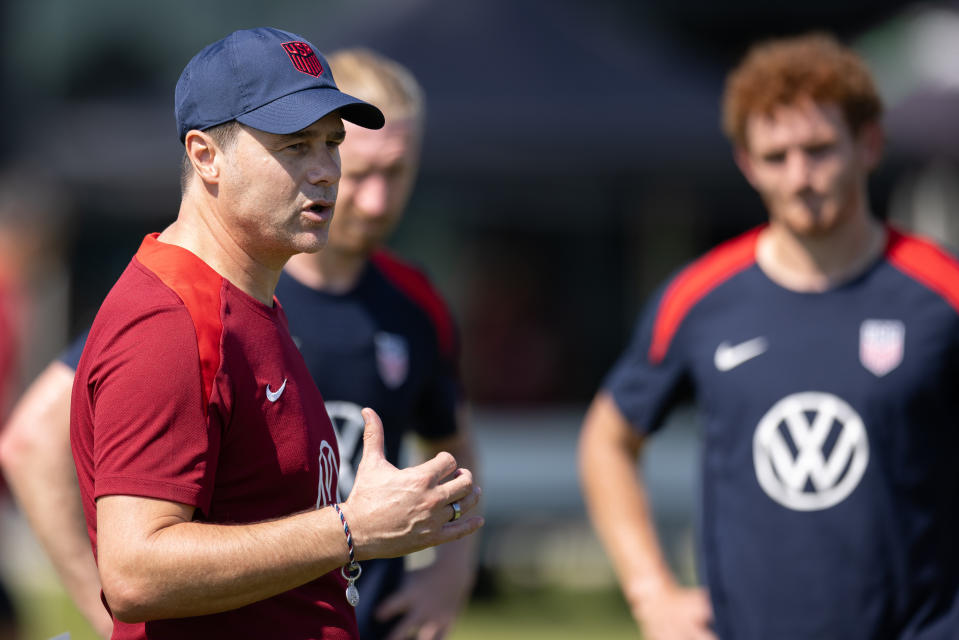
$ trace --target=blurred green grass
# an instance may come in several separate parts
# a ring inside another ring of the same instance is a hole
[[[609,640],[629,639],[635,640],[640,636],[619,593],[614,588],[581,590],[547,586],[531,588],[505,585],[497,587],[494,593],[473,599],[449,636],[449,640],[578,640],[585,637]],[[46,640],[69,630],[72,640],[97,640],[96,636],[65,594],[56,587],[34,592],[20,592],[14,594],[23,622],[23,640]]]
[[[22,590],[13,585],[14,590],[13,595],[21,625],[21,640],[45,640],[69,631],[71,640],[99,640],[97,635],[76,608],[70,598],[62,589],[53,586],[39,590]]]
[[[624,639],[637,640],[639,633],[619,592],[613,588],[584,590],[544,586],[532,588],[503,587],[492,598],[478,598],[473,600],[450,634],[450,640],[485,640],[489,639],[516,640],[579,640],[583,638]]]

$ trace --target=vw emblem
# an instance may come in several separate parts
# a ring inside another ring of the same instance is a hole
[[[821,392],[803,392],[790,395],[777,402],[760,420],[754,435],[753,446],[754,465],[759,484],[772,499],[785,507],[799,511],[811,511],[829,508],[844,500],[858,485],[868,464],[869,450],[867,435],[861,418],[849,404],[832,394]]]
[[[354,403],[346,401],[329,401],[324,405],[335,429],[340,457],[340,462],[338,476],[338,493],[340,497],[349,496],[355,479],[355,470],[362,456],[362,439],[365,428],[365,421],[361,412],[362,407]]]

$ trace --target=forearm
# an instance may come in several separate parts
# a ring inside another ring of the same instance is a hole
[[[420,440],[420,448],[424,459],[430,458],[441,452],[446,452],[452,455],[455,459],[459,468],[469,469],[473,476],[474,482],[478,485],[482,485],[476,441],[473,435],[468,415],[469,411],[468,407],[465,403],[457,406],[455,410],[456,431],[451,435],[439,438]]]
[[[658,541],[646,492],[637,474],[636,466],[640,444],[639,437],[627,432],[630,427],[622,422],[611,429],[610,421],[622,420],[608,396],[600,396],[590,409],[585,422],[580,444],[580,469],[585,500],[592,523],[613,564],[626,598],[634,610],[649,592],[674,582]]]
[[[36,537],[48,556],[64,587],[81,612],[101,634],[109,635],[110,617],[100,598],[100,580],[87,533],[73,462],[71,458],[58,463],[49,458],[49,464],[38,465],[23,473],[8,474],[12,490]]]
[[[126,495],[109,495],[97,499],[99,569],[105,594],[116,616],[124,622],[208,614],[240,607],[276,595],[312,580],[348,563],[347,539],[339,517],[331,507],[303,512],[268,522],[240,525],[219,525],[192,521],[194,509],[185,504]],[[363,454],[349,499],[340,506],[350,527],[357,561],[377,557],[395,557],[468,536],[484,524],[481,517],[468,515],[455,522],[447,522],[448,505],[456,500],[469,513],[480,499],[469,470],[458,469],[451,456],[442,454],[414,468],[398,470],[383,457],[383,425],[373,411],[366,408]]]
[[[135,621],[208,614],[237,608],[278,594],[301,585],[346,564],[348,553],[344,531],[335,511],[329,507],[272,521],[245,525],[219,525],[196,522],[167,522],[162,518],[153,534],[132,541],[118,527],[102,529],[99,540],[101,574],[107,599],[117,617],[126,621]],[[131,505],[127,496],[110,496],[98,502],[98,510],[125,509]]]
[[[457,410],[457,433],[451,437],[427,442],[424,447],[428,458],[442,451],[447,451],[455,458],[459,466],[471,470],[474,482],[478,485],[482,486],[476,443],[471,430],[467,407],[462,404]],[[436,547],[436,563],[451,571],[461,571],[470,576],[470,585],[476,569],[476,558],[479,547],[480,536],[470,536]],[[473,511],[477,514],[482,514],[482,502]]]
[[[109,635],[111,620],[100,599],[100,581],[87,533],[69,440],[69,402],[73,379],[73,370],[58,361],[49,365],[29,387],[14,409],[0,441],[0,461],[12,492],[39,542],[46,552],[66,589],[82,612],[101,635]]]
[[[458,575],[461,579],[455,582],[461,590],[464,599],[468,596],[474,584],[477,570],[478,542],[478,536],[471,536],[436,547],[436,553],[433,565],[437,570],[447,575]]]

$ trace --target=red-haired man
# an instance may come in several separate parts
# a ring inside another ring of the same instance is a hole
[[[719,246],[681,270],[658,291],[641,316],[632,343],[606,379],[585,418],[580,445],[581,479],[592,520],[616,567],[625,596],[646,638],[954,638],[959,622],[959,477],[955,472],[959,407],[959,263],[940,248],[887,226],[873,215],[867,195],[867,178],[882,155],[881,104],[863,61],[828,35],[814,34],[766,42],[753,48],[728,78],[724,100],[724,128],[733,145],[737,164],[767,207],[769,222]],[[699,520],[704,589],[681,587],[669,571],[656,538],[645,493],[635,471],[638,453],[674,402],[689,389],[695,396],[703,419],[702,513]]]

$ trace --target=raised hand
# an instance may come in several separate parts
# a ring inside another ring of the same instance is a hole
[[[385,459],[383,426],[379,416],[367,407],[363,412],[365,427],[363,438],[363,452],[350,496],[342,506],[351,528],[358,560],[380,557],[395,557],[466,536],[476,531],[484,522],[482,517],[469,514],[479,500],[481,489],[473,484],[472,472],[459,468],[453,456],[444,452],[417,466],[406,469],[398,469]],[[454,521],[454,502],[460,506],[461,517]]]

